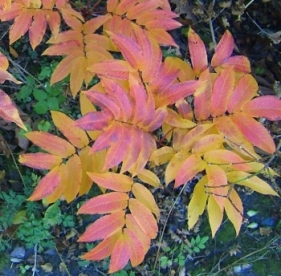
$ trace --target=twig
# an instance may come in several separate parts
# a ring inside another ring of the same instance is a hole
[[[34,247],[34,265],[32,269],[33,273],[32,276],[36,276],[35,275],[37,271],[37,251],[38,245],[37,243]]]

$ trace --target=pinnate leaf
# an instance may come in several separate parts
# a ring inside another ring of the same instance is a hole
[[[281,119],[281,101],[278,97],[269,95],[265,96],[263,96],[255,98],[249,102],[244,105],[242,109],[246,114],[252,117],[263,117],[270,120],[274,121],[279,120]]]
[[[250,174],[246,172],[239,171],[237,172],[236,173],[235,171],[226,173],[227,175],[228,181],[234,184],[242,185],[248,187],[257,192],[262,194],[269,195],[273,195],[278,196],[278,194],[272,189],[270,185],[258,177]]]
[[[225,59],[229,58],[233,51],[234,47],[234,40],[230,32],[227,30],[222,37],[219,42],[215,50],[215,54],[213,56],[211,61],[211,65],[212,67],[216,67],[222,64]]]
[[[82,148],[89,144],[89,140],[85,132],[79,128],[74,126],[74,120],[62,113],[57,111],[51,111],[52,119],[57,128],[61,131],[64,136],[77,148]]]
[[[147,188],[142,185],[138,183],[134,183],[132,187],[132,192],[136,199],[138,200],[146,206],[151,212],[155,214],[155,215],[158,220],[160,216],[160,212],[158,207],[152,194]]]
[[[100,186],[105,188],[108,189],[119,192],[128,192],[130,191],[133,184],[133,179],[128,176],[121,174],[110,172],[100,174],[98,173],[88,173],[91,179],[95,182]]]
[[[56,166],[47,174],[40,180],[36,188],[32,194],[28,199],[29,200],[34,201],[42,199],[50,195],[56,188],[59,184],[61,180],[61,174],[60,176],[59,166]]]
[[[223,212],[212,194],[211,196],[210,194],[207,206],[208,217],[210,226],[211,227],[212,237],[214,237],[216,233],[222,222],[223,216]]]
[[[37,131],[33,131],[33,132],[26,133],[25,136],[33,143],[44,150],[52,154],[57,155],[63,158],[69,157],[75,153],[75,148],[70,143],[63,139],[55,135],[53,135],[49,133]]]
[[[229,219],[232,223],[233,224],[236,231],[236,235],[238,235],[240,231],[241,226],[243,221],[243,205],[241,200],[237,192],[233,189],[232,190],[229,196],[229,198],[225,204],[225,211]]]
[[[106,194],[97,196],[89,200],[80,207],[77,214],[102,214],[111,213],[124,209],[128,204],[129,197],[127,193],[117,192],[113,192]]]
[[[5,121],[9,122],[13,122],[15,123],[21,128],[25,130],[26,130],[26,128],[19,115],[19,113],[17,109],[11,100],[9,96],[0,89],[0,117],[2,117]],[[0,71],[0,80],[1,78],[1,69]]]
[[[112,235],[123,228],[125,223],[125,213],[122,209],[122,211],[118,211],[108,215],[106,215],[100,218],[90,225],[78,240],[80,242],[92,242],[94,241],[103,239],[108,237]]]
[[[198,156],[194,154],[192,154],[183,162],[178,171],[177,174],[175,181],[175,185],[174,187],[176,188],[192,179],[195,176],[200,172],[204,170],[206,166],[206,163]]]
[[[276,148],[273,140],[268,131],[264,126],[259,123],[254,119],[248,116],[248,115],[249,114],[240,112],[241,113],[236,113],[231,116],[232,120],[243,134],[252,144],[269,153],[274,153]]]
[[[129,202],[129,209],[134,218],[138,224],[139,226],[146,235],[152,239],[156,238],[158,231],[158,227],[155,219],[150,210],[142,203],[138,200],[130,197]]]
[[[56,166],[60,165],[62,162],[62,158],[59,156],[54,155],[46,153],[31,153],[27,154],[21,154],[19,158],[19,162],[24,165],[29,167],[37,169],[48,170],[53,168]]]
[[[196,185],[193,192],[192,197],[188,206],[188,229],[192,229],[197,222],[199,218],[199,216],[203,214],[207,201],[208,195],[205,191],[205,186],[208,185],[208,181],[207,176],[203,176]]]
[[[130,252],[129,248],[130,246],[129,241],[124,234],[121,234],[118,239],[112,251],[111,258],[109,266],[109,273],[113,273],[119,270],[123,269],[128,262],[129,260]]]
[[[188,35],[188,45],[191,57],[191,60],[194,71],[196,76],[199,76],[208,66],[207,56],[206,49],[204,43],[198,35],[199,34],[196,34],[192,28],[189,28]]]
[[[117,231],[113,234],[112,235],[107,237],[102,241],[93,249],[88,252],[82,256],[83,259],[97,261],[102,260],[111,255],[114,247],[117,241],[122,234],[122,231],[120,230],[118,231]]]

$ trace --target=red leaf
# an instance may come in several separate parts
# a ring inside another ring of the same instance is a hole
[[[212,84],[211,73],[210,75],[209,69],[207,69],[200,74],[199,81],[205,82],[203,84],[198,87],[194,94],[194,112],[197,120],[206,120],[210,115],[211,102],[212,88]]]
[[[111,258],[109,266],[109,272],[107,273],[113,273],[119,270],[122,270],[128,262],[129,261],[129,257],[130,251],[129,249],[130,245],[128,239],[125,238],[124,234],[122,234],[117,241],[112,251]]]
[[[110,236],[107,237],[102,241],[93,249],[88,252],[82,256],[82,258],[88,260],[97,261],[102,260],[111,255],[114,247],[117,241],[122,233],[122,231],[120,230]]]
[[[247,74],[242,77],[239,80],[228,102],[228,104],[227,109],[229,113],[233,113],[233,112],[242,110],[244,105],[249,101],[255,96],[257,95],[258,89],[258,85],[256,81],[251,74]]]
[[[85,130],[102,130],[107,127],[109,123],[112,119],[112,115],[107,111],[102,111],[98,112],[89,112],[79,119],[75,121],[75,126]]]
[[[188,46],[189,48],[192,65],[196,76],[198,76],[208,67],[208,63],[206,49],[204,43],[201,39],[195,32],[191,27],[188,32]]]
[[[19,158],[19,162],[22,164],[23,164],[32,168],[38,169],[47,170],[54,168],[56,166],[60,165],[62,162],[62,158],[58,156],[46,153],[31,153],[27,154],[21,154]]]
[[[102,214],[111,213],[124,209],[128,204],[129,197],[127,193],[117,192],[113,192],[106,194],[97,196],[89,200],[81,206],[77,213],[78,214]]]
[[[26,128],[21,119],[19,115],[19,113],[17,109],[13,103],[8,95],[6,94],[0,89],[0,117],[2,117],[5,121],[9,122],[13,122],[17,124],[17,125],[25,130],[26,130]],[[0,72],[0,82],[1,80],[1,70]]]
[[[232,56],[226,59],[225,59],[221,65],[222,68],[233,67],[234,70],[246,73],[250,73],[251,71],[251,67],[250,62],[248,58],[244,56]]]
[[[245,113],[249,116],[254,117],[263,117],[269,120],[275,121],[280,120],[281,120],[281,101],[279,98],[275,96],[267,95],[268,96],[264,96],[258,97],[245,104],[242,109],[244,113]]]
[[[156,238],[158,231],[158,227],[155,219],[150,210],[142,203],[138,200],[130,197],[129,202],[129,208],[131,213],[144,233],[152,239]]]
[[[36,188],[32,194],[28,199],[29,200],[34,201],[39,200],[46,197],[52,193],[56,188],[59,184],[61,180],[61,174],[60,176],[59,166],[57,166],[54,168],[40,180]]]
[[[175,183],[174,187],[176,188],[192,179],[192,178],[205,169],[206,163],[199,157],[194,154],[192,154],[186,159],[180,167],[177,173],[176,180],[175,178]]]
[[[235,114],[231,116],[232,121],[234,122],[239,129],[244,135],[253,145],[258,147],[263,150],[271,154],[275,152],[276,148],[273,140],[268,131],[264,126],[259,123],[254,119],[250,117],[246,114],[241,112],[242,113],[235,113]]]
[[[213,92],[211,98],[211,113],[213,117],[221,116],[222,115],[226,112],[229,99],[233,91],[235,82],[235,73],[232,67],[225,69],[222,71],[220,73],[217,77],[214,82],[213,88]]]
[[[143,57],[141,49],[139,45],[133,40],[129,37],[120,34],[116,34],[109,32],[108,32],[113,41],[117,46],[125,59],[133,68],[137,70],[140,69],[140,64],[142,61]]]
[[[230,187],[230,186],[227,185],[228,183],[226,174],[222,168],[221,168],[217,165],[209,165],[209,163],[206,167],[206,172],[208,180],[208,185],[206,186],[211,193],[222,211],[223,211],[226,199],[227,199],[228,191]]]
[[[37,131],[33,131],[33,132],[26,133],[25,136],[33,143],[44,150],[52,154],[57,155],[63,158],[69,157],[75,153],[75,149],[70,143],[63,139],[57,136],[53,135],[49,133]]]
[[[215,53],[211,61],[211,65],[212,67],[216,67],[222,64],[225,59],[229,58],[233,51],[234,47],[234,40],[230,32],[227,30],[222,37],[217,46],[215,50]]]
[[[102,217],[97,220],[86,229],[86,230],[79,239],[78,241],[81,242],[92,242],[94,241],[103,239],[108,237],[112,235],[123,228],[125,223],[125,213],[122,209],[122,211],[118,211],[108,215]]]

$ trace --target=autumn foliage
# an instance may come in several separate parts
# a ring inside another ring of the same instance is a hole
[[[53,122],[62,135],[58,136],[49,133],[34,131],[27,133],[26,137],[35,145],[41,148],[44,152],[21,154],[19,162],[32,168],[49,171],[41,180],[29,200],[40,200],[45,198],[49,204],[61,198],[69,202],[88,192],[93,185],[98,185],[103,193],[89,200],[78,210],[78,214],[102,215],[79,238],[79,242],[101,242],[82,257],[89,260],[100,260],[111,256],[109,274],[120,270],[130,261],[132,266],[137,266],[143,261],[153,239],[157,237],[160,212],[149,187],[159,188],[163,185],[151,168],[159,166],[165,166],[165,186],[172,182],[175,188],[186,185],[199,173],[203,176],[196,185],[188,207],[188,228],[192,229],[206,209],[213,237],[221,224],[225,213],[232,223],[238,236],[243,220],[243,205],[236,187],[244,186],[262,194],[277,195],[270,185],[256,175],[265,168],[257,151],[271,154],[275,153],[275,143],[268,131],[256,118],[265,118],[272,121],[281,119],[281,100],[274,96],[259,96],[257,82],[250,73],[250,63],[245,56],[233,56],[234,39],[228,30],[222,36],[209,63],[204,43],[191,27],[188,33],[188,42],[191,64],[176,57],[162,57],[161,45],[178,47],[168,31],[181,26],[166,0],[107,0],[107,13],[87,20],[66,1],[15,0],[5,1],[0,15],[1,21],[14,20],[10,32],[10,44],[28,32],[31,48],[35,48],[41,43],[48,26],[52,36],[47,42],[50,46],[41,54],[62,57],[51,78],[52,85],[70,75],[70,87],[73,98],[78,94],[82,117],[75,121],[59,111],[51,111]],[[4,92],[0,90],[0,114],[6,121],[13,121],[24,128],[15,107]],[[7,71],[8,65],[7,59],[0,55],[0,81],[9,80],[17,82]],[[99,82],[89,88],[92,78],[98,78]],[[61,20],[69,27],[61,32]],[[156,138],[161,135],[161,142]]]

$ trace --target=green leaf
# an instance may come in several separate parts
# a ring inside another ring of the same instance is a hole
[[[35,112],[40,115],[43,114],[47,113],[48,109],[47,102],[45,101],[40,101],[36,103],[34,107]]]
[[[18,93],[16,97],[18,101],[19,100],[25,100],[30,96],[32,92],[32,88],[28,85],[23,85],[25,86],[22,86]]]
[[[39,101],[45,100],[48,96],[46,92],[40,89],[36,89],[33,91],[33,95],[36,100]]]
[[[48,97],[47,103],[50,110],[59,110],[59,104],[57,99],[53,97],[49,98]]]

